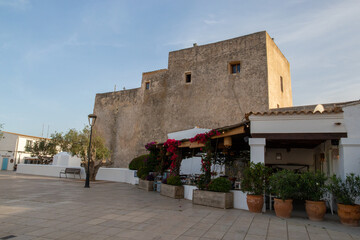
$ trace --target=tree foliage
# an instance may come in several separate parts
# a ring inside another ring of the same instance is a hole
[[[0,141],[3,137],[3,131],[2,133],[3,124],[0,123]]]
[[[32,156],[42,157],[45,156],[52,156],[61,151],[70,153],[74,156],[78,156],[82,160],[82,164],[87,172],[88,158],[88,151],[90,136],[90,131],[89,127],[85,127],[83,130],[79,131],[75,129],[71,129],[66,133],[56,133],[51,135],[51,139],[44,139],[36,142],[31,146],[26,146],[26,151],[31,152]],[[92,138],[91,150],[90,169],[90,180],[95,180],[96,175],[100,167],[105,166],[112,164],[112,162],[110,159],[110,153],[109,149],[105,146],[105,142],[103,138],[93,133]]]
[[[56,154],[58,153],[57,142],[53,139],[40,139],[42,140],[35,141],[30,145],[27,144],[25,147],[25,151],[29,152],[30,153],[32,157],[36,157],[40,160],[44,160],[46,158],[51,158]]]
[[[82,131],[78,131],[75,129],[70,129],[67,133],[63,134],[56,133],[53,137],[56,138],[62,151],[68,152],[81,158],[82,164],[87,172],[88,158],[88,151],[90,136],[90,131],[89,127],[85,127]],[[110,150],[105,146],[105,142],[103,138],[93,133],[92,140],[91,148],[90,171],[90,180],[94,181],[97,173],[100,167],[105,166],[111,165],[112,161],[110,159]]]

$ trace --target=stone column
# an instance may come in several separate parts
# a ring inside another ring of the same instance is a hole
[[[339,143],[339,175],[344,179],[347,174],[351,173],[360,174],[360,139],[356,138],[341,138],[340,142]]]
[[[249,138],[250,152],[250,160],[255,163],[256,163],[260,162],[265,163],[265,151],[266,139],[264,138]]]

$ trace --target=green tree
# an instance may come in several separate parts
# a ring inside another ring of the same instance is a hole
[[[82,159],[82,164],[87,172],[88,156],[88,151],[90,135],[90,131],[89,127],[85,127],[82,131],[78,131],[75,129],[70,129],[67,133],[63,134],[56,133],[52,137],[57,139],[59,145],[62,151],[65,151],[77,156]],[[110,157],[110,150],[105,146],[105,142],[103,138],[93,133],[92,140],[91,148],[90,171],[90,180],[94,181],[98,171],[101,166],[107,166],[112,164]]]
[[[41,161],[45,160],[47,158],[51,158],[56,154],[58,153],[57,142],[53,139],[40,139],[42,140],[35,141],[30,145],[27,144],[25,147],[25,151],[29,152],[30,153],[32,157],[36,157]]]
[[[25,150],[31,153],[32,156],[37,156],[40,160],[47,156],[53,156],[60,151],[68,152],[75,156],[75,155],[81,158],[82,164],[87,172],[88,156],[88,151],[90,135],[90,131],[89,127],[85,127],[83,130],[79,131],[75,129],[71,129],[66,133],[56,133],[51,135],[51,139],[44,139],[36,142],[31,146],[26,146]],[[111,165],[113,163],[110,159],[110,151],[105,145],[104,139],[99,136],[93,134],[92,138],[90,166],[90,180],[94,181],[97,173],[100,167],[105,166]]]
[[[3,137],[3,131],[2,133],[3,124],[0,124],[0,141]]]

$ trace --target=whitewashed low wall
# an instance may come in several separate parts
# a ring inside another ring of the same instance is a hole
[[[184,198],[190,200],[194,199],[193,198],[193,190],[199,189],[195,186],[191,185],[183,185],[184,187]]]
[[[234,193],[234,207],[235,209],[239,209],[248,210],[247,202],[246,201],[246,197],[247,193],[245,193],[239,190],[232,190],[230,191]],[[194,199],[193,198],[193,190],[199,189],[195,186],[191,185],[184,185],[184,198],[190,200]]]
[[[97,174],[96,179],[97,180],[113,181],[118,182],[128,183],[133,185],[138,184],[139,180],[138,177],[135,177],[135,170],[130,170],[127,168],[100,168]]]
[[[248,210],[247,202],[246,201],[246,197],[247,193],[245,193],[239,190],[232,190],[230,191],[234,193],[234,208],[239,209]]]
[[[49,165],[26,164],[18,164],[17,167],[17,171],[15,172],[22,174],[37,175],[55,177],[59,177],[60,170],[61,171],[68,167],[67,166]],[[81,169],[81,178],[85,178],[86,176],[84,168],[80,167],[70,167],[73,168],[77,168]],[[73,175],[68,173],[68,177],[73,177]],[[62,175],[63,178],[66,175]],[[74,176],[77,178],[80,176]]]

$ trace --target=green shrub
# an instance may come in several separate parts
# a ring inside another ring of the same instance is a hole
[[[327,189],[326,186],[325,181],[326,183],[327,178],[324,173],[318,171],[316,172],[305,172],[300,175],[300,179],[299,183],[300,187],[299,191],[302,199],[313,201],[320,201],[323,197]]]
[[[150,153],[144,161],[144,163],[150,171],[151,172],[156,172],[159,168],[160,163],[158,158],[152,153]]]
[[[197,188],[201,190],[206,190],[206,188],[205,175],[203,174],[201,174],[198,179],[195,180]]]
[[[271,171],[271,169],[267,167],[262,163],[258,163],[256,164],[250,161],[250,165],[246,168],[244,170],[242,179],[241,184],[241,190],[244,191],[248,192],[250,194],[257,195],[263,195],[268,185],[268,179],[270,175]]]
[[[145,161],[148,157],[149,156],[147,153],[146,155],[142,155],[133,159],[130,163],[129,165],[129,169],[132,170],[139,170],[139,168],[143,166]]]
[[[341,178],[340,178],[335,175],[330,178],[330,183],[328,187],[328,188],[332,193],[334,195],[337,202],[342,204],[349,205],[354,205],[355,203],[356,198],[360,196],[360,176],[352,173],[347,175],[345,181],[342,181]]]
[[[221,192],[229,192],[231,190],[232,186],[231,181],[225,178],[220,177],[211,181],[208,187],[209,192],[210,191]]]
[[[137,176],[142,179],[145,180],[148,175],[149,175],[150,169],[145,166],[141,166],[138,170],[137,172]]]
[[[167,179],[167,184],[169,185],[180,186],[182,185],[181,180],[179,176],[169,176]]]
[[[270,189],[273,194],[278,198],[283,200],[295,198],[299,191],[299,185],[298,183],[299,179],[299,175],[294,173],[293,171],[288,170],[284,169],[270,176]]]

